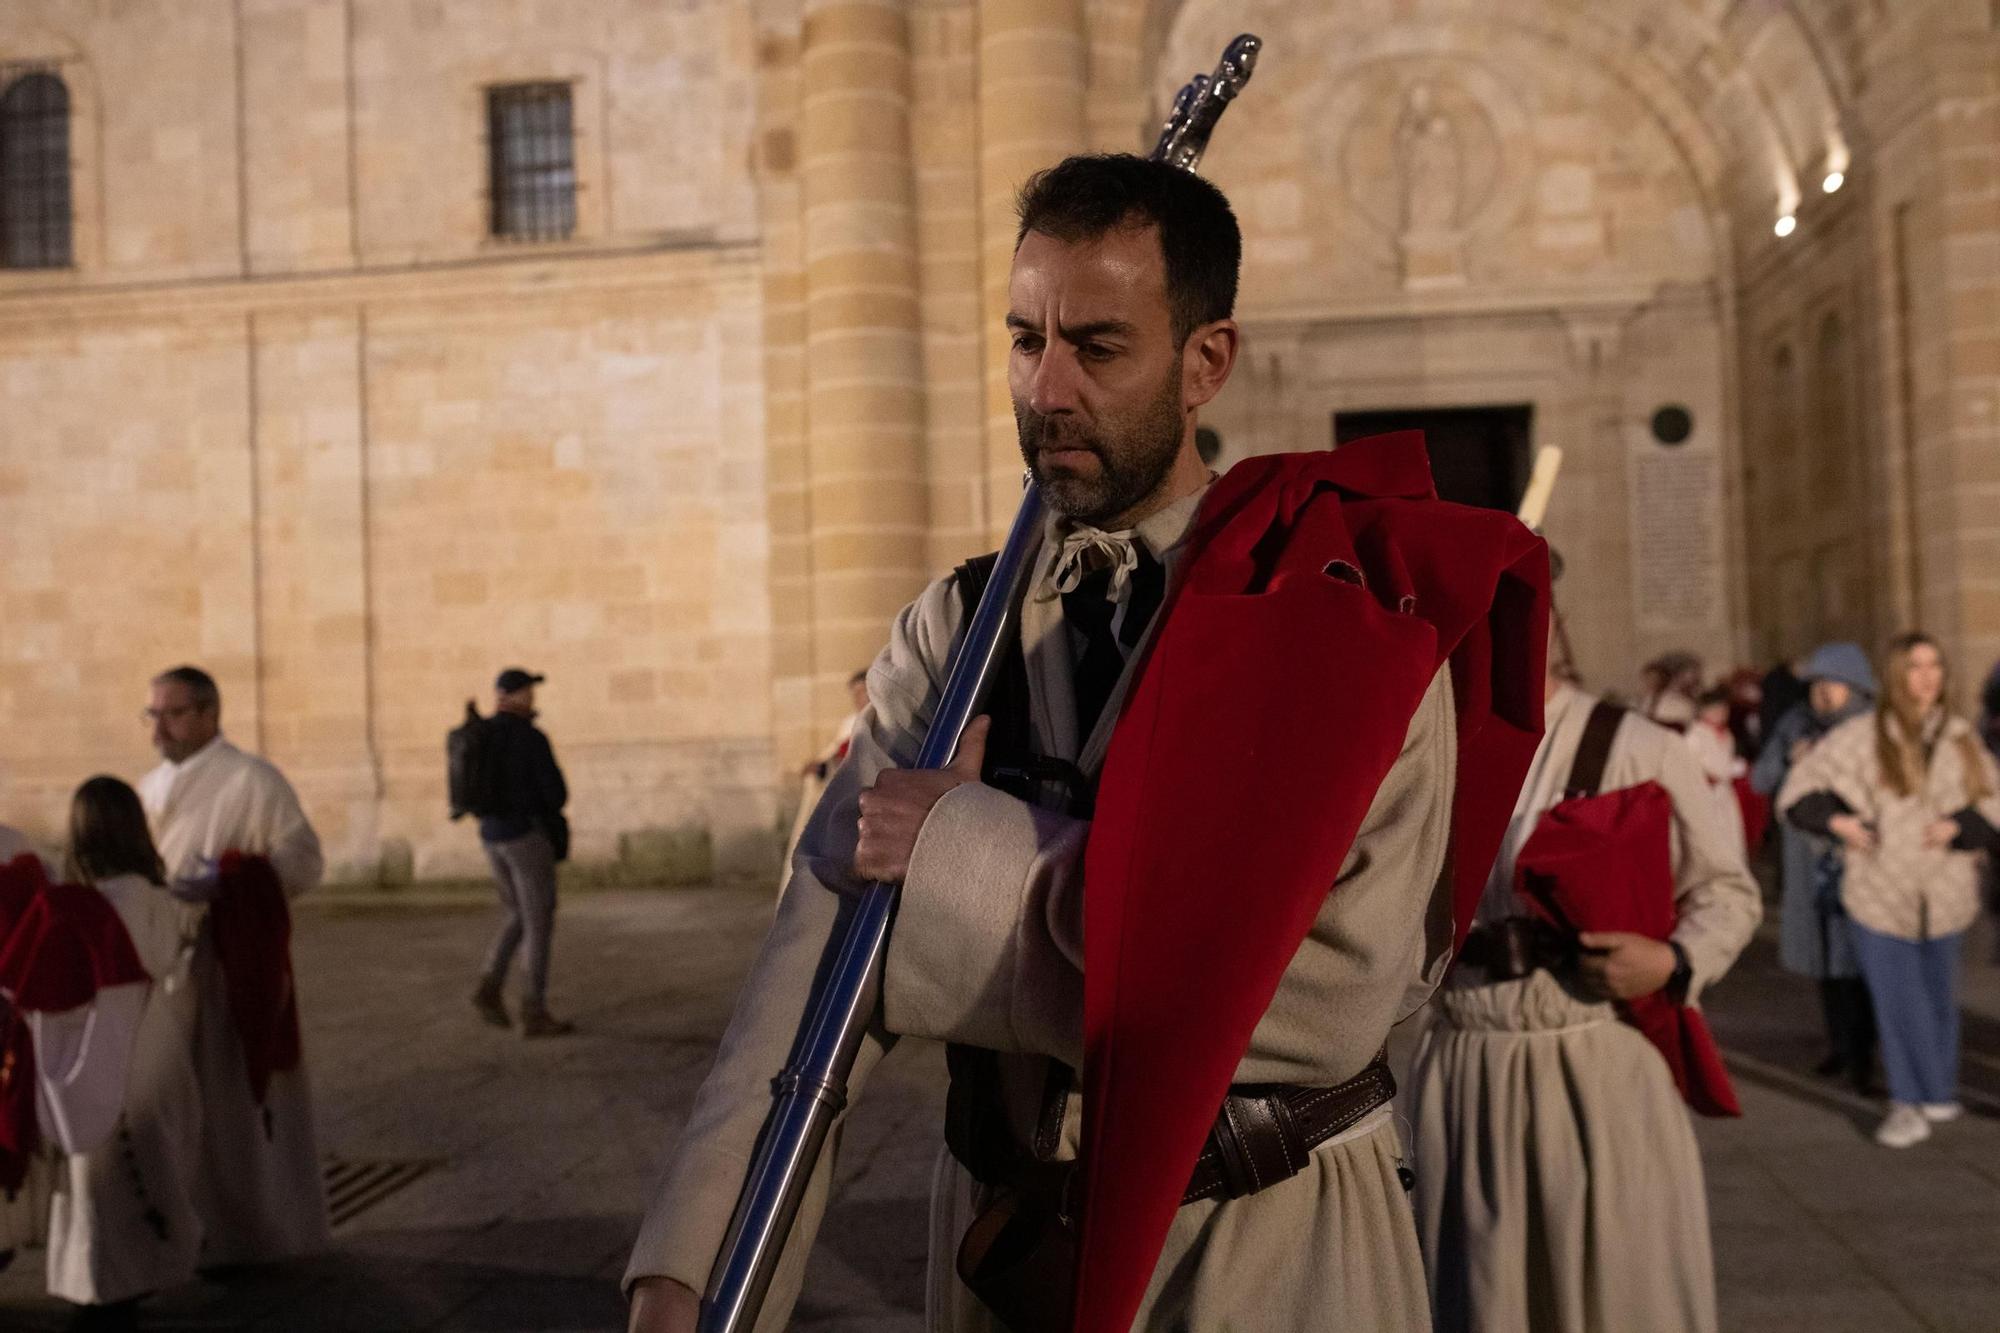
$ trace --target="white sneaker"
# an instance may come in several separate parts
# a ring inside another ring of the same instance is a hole
[[[1890,1148],[1905,1148],[1927,1139],[1931,1134],[1930,1122],[1916,1104],[1892,1103],[1892,1109],[1874,1134],[1877,1143]]]
[[[1925,1103],[1920,1105],[1919,1110],[1925,1119],[1934,1124],[1951,1122],[1959,1118],[1965,1113],[1962,1104],[1956,1101],[1937,1103]]]

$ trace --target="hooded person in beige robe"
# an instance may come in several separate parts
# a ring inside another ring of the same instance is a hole
[[[267,1262],[324,1248],[330,1237],[306,1066],[272,1073],[263,1104],[254,1101],[242,1044],[230,1015],[224,980],[205,926],[206,907],[197,902],[186,908],[186,930],[196,938],[191,980],[196,997],[195,1061],[204,1107],[201,1164],[194,1199],[204,1227],[202,1266],[217,1267]],[[233,850],[270,859],[287,896],[294,899],[318,885],[324,866],[320,843],[291,786],[273,765],[230,744],[220,733],[220,697],[212,679],[195,667],[180,667],[155,679],[147,713],[162,760],[138,785],[169,880],[181,897],[199,899],[222,853]]]
[[[1671,944],[1628,933],[1585,934],[1579,974],[1559,976],[1542,966],[1515,980],[1494,980],[1474,962],[1461,963],[1440,990],[1412,1071],[1412,1113],[1416,1128],[1417,1210],[1438,1333],[1714,1333],[1717,1319],[1707,1209],[1697,1142],[1667,1063],[1637,1030],[1619,1020],[1612,1003],[1675,986],[1689,1004],[1732,965],[1762,916],[1757,888],[1709,793],[1706,777],[1681,736],[1628,712],[1614,734],[1600,790],[1609,792],[1654,780],[1672,799],[1671,851],[1678,920]],[[1525,912],[1513,893],[1515,858],[1545,811],[1561,801],[1596,700],[1550,673],[1543,736],[1475,919],[1475,932]]]
[[[950,771],[910,771],[968,608],[949,577],[935,582],[900,615],[868,678],[869,705],[798,847],[787,892],[645,1220],[626,1273],[635,1331],[692,1330],[698,1299],[720,1247],[817,965],[849,892],[870,878],[902,883],[877,1023],[849,1080],[852,1099],[889,1043],[903,1036],[953,1042],[994,1053],[1000,1107],[1017,1148],[1047,1162],[1075,1159],[1082,1108],[1078,1094],[1046,1095],[1082,1058],[1081,870],[1089,820],[979,783],[987,726],[974,722]],[[1170,579],[1209,477],[1194,445],[1195,411],[1221,389],[1234,362],[1233,279],[1179,328],[1176,305],[1202,295],[1194,279],[1167,268],[1164,229],[1192,225],[1158,200],[1079,225],[1030,184],[1009,293],[1010,381],[1025,454],[1051,504],[1023,606],[1021,635],[1032,746],[1094,778],[1153,628],[1146,590]],[[1405,1155],[1386,1105],[1311,1150],[1296,1173],[1252,1194],[1185,1204],[1174,1217],[1135,1328],[1297,1333],[1340,1324],[1379,1333],[1419,1333],[1431,1324],[1411,1208],[1398,1172]],[[1450,885],[1444,873],[1456,757],[1449,674],[1438,673],[1335,883],[1251,1040],[1235,1082],[1337,1086],[1370,1066],[1393,1024],[1423,1002],[1450,942]],[[954,1252],[989,1192],[937,1141],[926,1314],[929,1329],[985,1333],[1002,1325],[955,1275]],[[756,1327],[785,1328],[827,1199],[832,1152],[822,1156]],[[1092,653],[1076,626],[1092,596],[1107,601],[1121,661],[1096,718],[1079,717]]]

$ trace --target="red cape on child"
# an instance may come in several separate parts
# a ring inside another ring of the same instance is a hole
[[[24,1179],[29,1157],[41,1141],[36,1112],[36,1065],[26,1012],[63,1012],[90,1003],[101,989],[149,980],[120,917],[107,899],[90,886],[49,883],[39,858],[24,854],[0,868],[0,1189],[17,1190]]]

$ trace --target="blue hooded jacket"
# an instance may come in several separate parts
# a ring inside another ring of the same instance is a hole
[[[1859,973],[1839,901],[1842,862],[1834,844],[1781,822],[1780,962],[1789,970],[1814,977],[1852,977]],[[1847,684],[1853,692],[1846,704],[1832,716],[1817,715],[1809,701],[1797,704],[1780,717],[1751,771],[1751,786],[1764,795],[1775,795],[1789,770],[1792,745],[1799,740],[1815,741],[1843,721],[1871,710],[1879,687],[1866,654],[1856,643],[1842,641],[1821,645],[1798,673],[1804,681],[1829,680]]]
[[[1866,654],[1859,645],[1845,640],[1823,644],[1808,659],[1799,676],[1808,683],[1814,680],[1830,680],[1846,684],[1858,692],[1873,698],[1879,691],[1875,676]]]

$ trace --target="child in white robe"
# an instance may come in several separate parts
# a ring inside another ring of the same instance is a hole
[[[99,776],[84,783],[73,798],[66,878],[96,885],[117,911],[152,982],[131,1047],[117,1129],[100,1148],[67,1156],[58,1175],[51,1211],[47,1279],[51,1295],[92,1308],[91,1327],[131,1328],[138,1297],[192,1280],[202,1232],[192,1201],[193,1174],[200,1160],[201,1102],[193,1062],[195,996],[189,975],[190,951],[181,931],[182,914],[164,886],[164,871],[137,794],[121,780]]]

